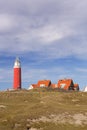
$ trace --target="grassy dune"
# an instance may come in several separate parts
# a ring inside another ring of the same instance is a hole
[[[87,93],[77,92],[65,92],[51,91],[44,89],[34,89],[36,90],[25,91],[27,90],[16,91],[0,92],[0,130],[87,130]]]

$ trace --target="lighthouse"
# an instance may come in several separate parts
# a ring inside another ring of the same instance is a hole
[[[14,69],[13,82],[13,89],[18,90],[16,89],[21,89],[21,63],[19,59],[20,58],[16,58],[15,62],[14,63],[14,68],[12,69]]]

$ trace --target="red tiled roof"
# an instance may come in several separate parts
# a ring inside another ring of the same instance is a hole
[[[38,87],[49,87],[51,84],[51,80],[39,80],[37,84]]]
[[[67,90],[71,89],[69,88],[72,87],[72,90],[74,86],[73,81],[72,79],[62,79],[64,80],[59,80],[58,83],[58,88]]]

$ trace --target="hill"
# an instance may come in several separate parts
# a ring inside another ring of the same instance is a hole
[[[28,90],[14,91],[0,92],[0,130],[86,130],[87,128],[87,93],[79,92],[66,92],[52,91],[44,89],[33,89],[35,90],[26,91]]]

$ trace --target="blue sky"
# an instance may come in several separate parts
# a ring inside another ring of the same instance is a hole
[[[4,0],[0,0],[0,90],[4,90],[8,88],[12,88],[13,84],[13,66],[16,56],[20,57],[22,66],[22,84],[23,88],[27,88],[32,83],[36,83],[40,79],[51,79],[52,83],[57,83],[60,78],[72,78],[74,82],[79,84],[81,90],[87,85],[87,1],[77,0]]]

